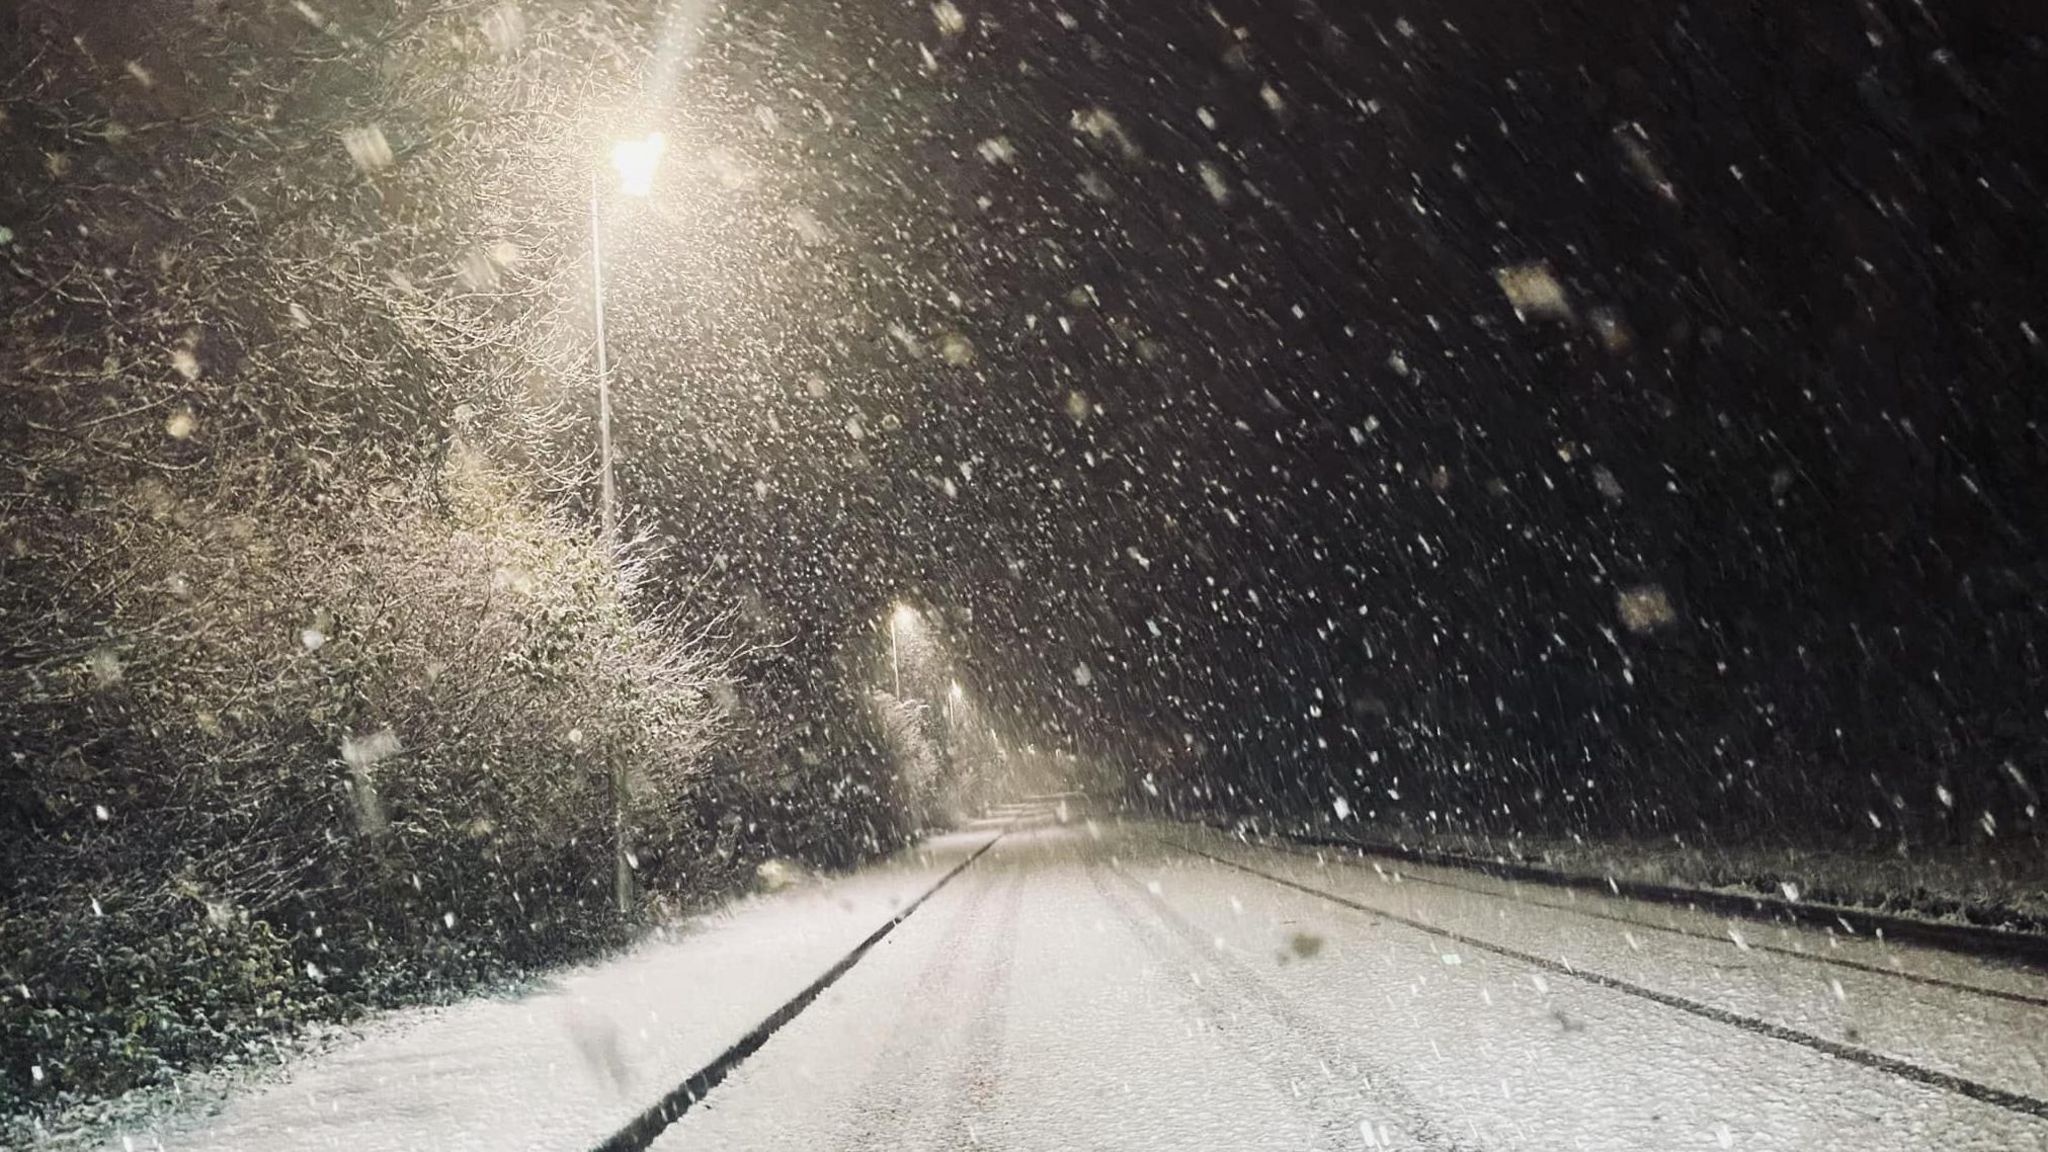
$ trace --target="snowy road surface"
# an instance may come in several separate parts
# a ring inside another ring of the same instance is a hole
[[[1026,818],[944,885],[652,1141],[655,1149],[1840,1149],[2048,1150],[2048,975],[1951,955],[1501,882],[1463,872],[1248,845],[1200,828],[1090,820],[1075,812],[1067,822]],[[595,1147],[732,1045],[991,838],[987,829],[966,831],[890,868],[752,903],[685,936],[566,979],[548,994],[440,1013],[309,1063],[290,1082],[232,1102],[219,1117],[135,1138],[177,1148],[574,1149]]]

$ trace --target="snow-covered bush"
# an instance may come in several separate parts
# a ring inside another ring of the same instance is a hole
[[[629,823],[654,838],[697,816],[691,807],[719,717],[715,691],[723,674],[710,639],[635,609],[630,581],[583,532],[538,508],[475,450],[457,444],[439,475],[348,508],[250,501],[232,485],[149,484],[110,491],[17,536],[9,588],[66,589],[0,677],[12,710],[6,803],[33,831],[4,848],[7,874],[35,881],[11,890],[0,968],[6,970],[9,1057],[39,1062],[48,1078],[112,1088],[148,1073],[92,1050],[67,1060],[77,1041],[43,1008],[63,1004],[134,1022],[136,1048],[210,1004],[244,1027],[291,1022],[289,1006],[336,995],[363,1002],[385,998],[390,982],[460,981],[504,963],[558,958],[616,930],[609,910],[614,764],[629,768]],[[174,961],[197,948],[246,958],[202,972]]]
[[[893,782],[900,792],[907,807],[920,808],[928,802],[939,783],[944,760],[931,731],[931,706],[924,701],[900,698],[878,688],[870,695],[870,703],[879,724],[879,733],[891,767]]]
[[[601,947],[626,931],[611,905],[618,777],[645,894],[669,906],[724,890],[767,854],[845,861],[897,842],[905,830],[860,698],[801,669],[785,677],[786,699],[742,734],[736,713],[754,693],[726,631],[730,595],[677,593],[674,572],[702,567],[696,556],[659,566],[641,546],[610,556],[596,541],[588,212],[597,120],[640,97],[638,68],[659,21],[629,7],[522,17],[516,5],[408,2],[249,9],[58,6],[0,15],[0,494],[0,1112],[156,1079],[173,1067],[239,1052],[256,1035]],[[670,518],[712,520],[718,510],[673,502]]]

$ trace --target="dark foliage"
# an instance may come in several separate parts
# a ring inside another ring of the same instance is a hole
[[[920,823],[864,688],[825,682],[807,725],[711,751],[753,707],[744,675],[770,654],[723,589],[654,578],[658,547],[644,538],[607,553],[586,516],[589,370],[583,158],[562,152],[588,125],[555,115],[562,98],[600,102],[651,31],[623,11],[555,22],[522,48],[517,18],[487,5],[27,5],[6,11],[0,377],[6,390],[0,537],[0,1114],[157,1082],[179,1067],[243,1057],[300,1024],[455,991],[626,941],[643,913],[685,907],[743,884],[769,855],[845,864],[893,846]],[[625,918],[612,905],[615,822],[623,805],[645,901]]]

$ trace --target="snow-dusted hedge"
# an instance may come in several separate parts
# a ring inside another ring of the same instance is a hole
[[[635,607],[629,582],[584,532],[531,504],[475,451],[458,446],[438,476],[343,509],[251,500],[230,485],[151,483],[110,490],[16,536],[15,585],[60,592],[0,676],[13,730],[6,802],[34,832],[8,840],[5,870],[32,882],[11,890],[0,948],[9,1082],[114,1089],[153,1076],[159,1062],[225,1048],[305,1012],[386,999],[387,983],[458,982],[505,964],[558,958],[611,933],[612,764],[629,766],[631,824],[672,850],[696,837],[698,784],[719,719],[720,668],[711,640]]]
[[[719,594],[657,586],[642,552],[611,558],[596,545],[586,198],[607,111],[636,104],[659,13],[653,4],[555,12],[492,1],[324,2],[267,8],[67,4],[0,13],[0,553],[0,1114],[157,1079],[170,1068],[236,1053],[272,1030],[583,952],[622,935],[611,893],[615,764],[626,766],[633,837],[648,903],[669,906],[728,888],[770,853],[843,861],[889,846],[909,831],[864,692],[794,669],[776,707],[733,678]]]

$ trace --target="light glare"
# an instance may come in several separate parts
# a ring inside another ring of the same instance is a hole
[[[612,162],[619,176],[622,191],[629,196],[644,197],[650,193],[656,168],[665,149],[665,137],[658,131],[643,138],[619,141],[612,149]]]

